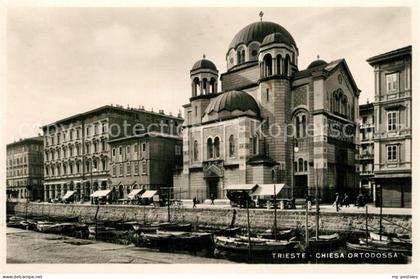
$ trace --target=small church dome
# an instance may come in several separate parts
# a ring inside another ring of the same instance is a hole
[[[216,65],[211,61],[205,58],[205,55],[204,57],[195,63],[194,64],[191,70],[192,71],[194,71],[200,69],[207,69],[215,71],[218,71]]]
[[[220,94],[216,98],[212,99],[205,111],[206,114],[209,114],[213,112],[220,113],[224,111],[229,112],[250,112],[255,115],[259,115],[260,110],[258,105],[255,99],[251,95],[247,93],[242,91],[238,91],[234,90],[235,91],[230,91]]]
[[[316,60],[312,62],[308,65],[307,69],[309,69],[321,66],[328,64],[326,61],[322,60]]]
[[[286,37],[284,33],[279,32],[275,32],[275,33],[270,34],[265,37],[261,45],[261,47],[269,44],[275,43],[279,43],[292,44],[292,43],[289,38]]]

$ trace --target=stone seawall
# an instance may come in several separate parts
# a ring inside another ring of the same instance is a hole
[[[198,225],[207,225],[219,227],[225,227],[231,224],[234,213],[234,209],[224,208],[170,208],[171,221],[186,222]],[[164,222],[168,220],[168,209],[165,207],[156,208],[128,205],[100,205],[98,213],[98,220],[111,219],[136,220],[142,223],[145,219],[148,222]],[[88,204],[59,204],[37,203],[28,203],[27,210],[28,215],[37,216],[49,216],[53,217],[68,216],[79,216],[82,221],[93,221],[97,210],[97,206]],[[359,213],[327,212],[320,214],[320,230],[323,231],[348,232],[365,231],[365,215]],[[277,223],[279,228],[304,228],[305,220],[305,210],[277,210]],[[386,232],[395,233],[412,233],[402,228],[411,228],[412,219],[411,215],[397,215],[387,214],[383,216],[383,225]],[[274,211],[263,209],[250,209],[250,224],[253,229],[269,229],[273,226]],[[26,204],[17,202],[9,202],[7,205],[7,211],[11,214],[25,214]],[[235,226],[246,227],[247,221],[246,210],[235,208],[236,213],[235,222]],[[379,214],[369,214],[368,224],[370,230],[379,228]],[[309,224],[311,229],[315,229],[315,210],[309,212]]]

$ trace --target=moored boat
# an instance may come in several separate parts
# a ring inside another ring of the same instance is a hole
[[[404,255],[411,256],[412,252],[412,248],[410,247],[405,247],[400,245],[396,245],[391,242],[390,241],[387,245],[375,243],[367,243],[364,241],[360,241],[362,242],[356,243],[346,242],[346,244],[348,251],[355,252],[365,252],[376,253],[387,252],[398,253]]]
[[[271,230],[267,230],[261,233],[258,233],[257,235],[262,238],[268,239],[272,239],[285,240],[290,239],[293,232],[293,230],[291,229],[277,229],[275,234],[274,231],[270,229]]]
[[[244,236],[234,237],[230,237],[220,236],[215,238],[215,242],[216,254],[222,254],[228,258],[233,259],[242,259],[248,257],[250,252],[253,260],[271,260],[273,254],[280,253],[297,251],[299,248],[299,242],[293,238],[289,240],[277,240],[251,237],[249,238]]]
[[[319,235],[318,238],[314,236],[309,238],[309,249],[313,249],[317,250],[318,249],[324,251],[334,249],[336,249],[340,241],[340,235],[336,233],[332,233],[334,234],[323,235]]]
[[[165,231],[159,231],[159,230],[155,233],[144,233],[140,234],[139,241],[135,246],[144,246],[157,249],[161,251],[178,252],[189,252],[196,255],[207,255],[213,253],[214,247],[213,234],[209,233],[193,232]]]

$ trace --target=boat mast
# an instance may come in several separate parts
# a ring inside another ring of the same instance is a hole
[[[368,206],[367,203],[365,207],[366,207],[365,221],[366,235],[366,245],[368,245],[369,232],[368,231]]]
[[[316,189],[315,193],[316,203],[316,240],[319,240],[319,213],[320,209],[319,207],[318,190],[318,169],[316,169]]]
[[[277,240],[277,199],[276,190],[276,186],[274,183],[274,230],[273,228],[274,238],[276,242]]]
[[[308,250],[309,244],[309,240],[308,223],[308,200],[306,200],[305,213],[305,244],[306,250]]]
[[[250,230],[250,226],[249,209],[249,199],[248,195],[244,190],[243,192],[244,196],[246,200],[246,204],[247,220],[247,225],[248,243],[248,258],[251,263],[252,260],[252,254],[251,243]]]
[[[382,241],[382,215],[383,203],[382,205],[383,201],[383,195],[382,195],[383,193],[381,185],[379,185],[380,187],[380,212],[379,229],[380,241]]]

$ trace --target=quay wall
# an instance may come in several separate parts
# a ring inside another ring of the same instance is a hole
[[[184,222],[191,223],[198,226],[204,226],[225,227],[231,224],[233,216],[235,215],[235,221],[233,225],[246,228],[247,224],[247,220],[246,209],[232,208],[199,208],[171,207],[170,212],[171,221]],[[97,206],[88,204],[62,204],[40,203],[8,202],[7,207],[8,214],[17,214],[24,215],[26,211],[29,216],[49,216],[53,217],[72,216],[79,216],[81,221],[88,222],[93,221],[97,210]],[[168,209],[165,207],[147,207],[131,205],[100,205],[98,213],[98,220],[115,220],[120,219],[129,221],[134,220],[141,222],[145,221],[150,222],[164,222],[168,221]],[[320,230],[327,232],[361,232],[365,230],[366,223],[365,214],[356,213],[332,212],[322,212],[320,215]],[[411,234],[412,215],[383,214],[383,227],[386,232],[397,233]],[[305,210],[277,210],[277,223],[279,228],[298,228],[303,229],[305,224]],[[259,230],[270,229],[273,225],[274,211],[265,209],[250,209],[250,228]],[[369,230],[375,229],[379,229],[379,214],[369,214],[368,220]],[[314,230],[316,221],[315,214],[315,210],[311,210],[309,214],[309,228]]]

